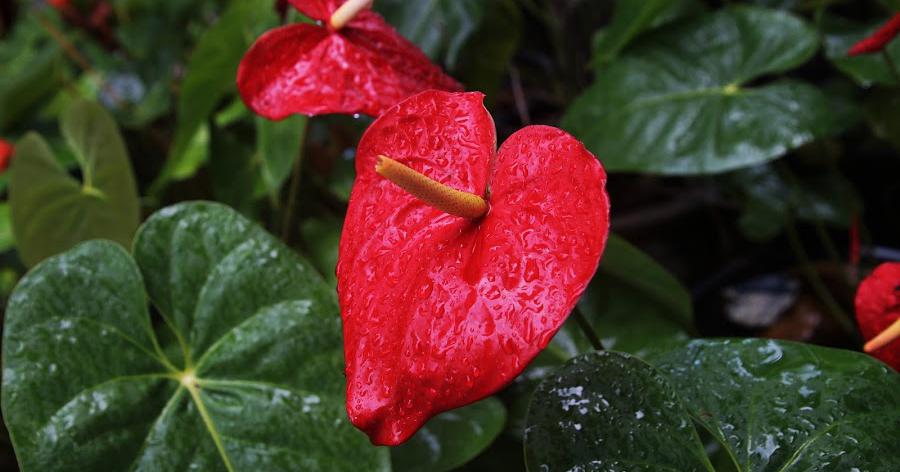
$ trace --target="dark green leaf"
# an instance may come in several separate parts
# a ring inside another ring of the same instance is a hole
[[[391,450],[393,469],[398,472],[443,472],[452,470],[464,464],[479,454],[493,442],[502,430],[506,419],[506,411],[502,402],[492,397],[480,402],[439,415],[432,419],[406,443]]]
[[[681,404],[676,393],[663,376],[649,365],[629,355],[609,352],[593,352],[573,359],[538,387],[529,409],[525,437],[525,453],[528,469],[532,471],[548,470],[635,471],[670,471],[684,472],[713,470],[688,413]]]
[[[489,101],[495,96],[504,75],[508,73],[513,56],[519,45],[523,28],[522,13],[514,0],[490,0],[485,2],[485,14],[478,28],[466,42],[461,54],[466,60],[458,62],[451,70],[470,90],[479,90],[486,94]]]
[[[608,27],[598,38],[594,47],[594,65],[603,65],[615,58],[634,38],[647,30],[660,26],[673,20],[695,12],[701,9],[700,4],[695,0],[617,0],[614,15]]]
[[[136,186],[124,142],[112,117],[99,105],[81,101],[68,109],[61,119],[61,130],[81,169],[82,181],[72,178],[56,160],[46,142],[37,134],[30,134],[16,144],[16,156],[11,165],[10,202],[14,232],[23,261],[30,266],[52,255],[65,251],[80,242],[96,238],[109,239],[128,247],[139,223],[140,211]]]
[[[887,451],[895,451],[895,439],[900,433],[900,375],[869,356],[853,352],[780,341],[749,339],[740,341],[718,340],[695,340],[683,348],[651,356],[650,361],[667,376],[693,417],[730,451],[738,470],[755,471],[857,470],[890,471],[896,467],[896,457]]]
[[[597,274],[592,281],[578,306],[607,348],[642,355],[649,349],[660,349],[671,343],[687,339],[686,331],[693,331],[693,311],[690,294],[675,278],[644,253],[617,236],[611,235]],[[555,337],[549,349],[559,357],[566,359],[593,349],[576,322],[570,318]]]
[[[645,37],[630,46],[622,57],[604,68],[597,81],[567,111],[563,125],[586,143],[611,171],[639,171],[664,174],[705,174],[721,172],[771,160],[834,129],[826,98],[818,89],[805,83],[791,80],[780,80],[766,86],[748,87],[748,82],[765,75],[786,71],[803,63],[814,54],[818,46],[817,33],[800,19],[783,12],[747,7],[734,7],[664,28]]]
[[[256,118],[257,138],[257,162],[260,185],[256,196],[269,196],[277,200],[280,189],[291,173],[294,165],[300,156],[308,118],[304,116],[294,116],[278,122],[271,121],[260,118]]]
[[[337,286],[336,271],[342,227],[342,221],[332,217],[323,217],[306,220],[301,227],[301,235],[312,263],[332,286]]]
[[[875,134],[891,143],[898,149],[900,149],[900,93],[894,90],[886,89],[888,90],[876,90],[865,102],[866,114]]]
[[[251,222],[226,207],[209,203],[190,203],[164,209],[149,219],[136,238],[134,260],[116,244],[91,241],[40,265],[20,283],[7,309],[3,348],[3,411],[23,470],[287,470],[388,470],[388,451],[372,447],[365,436],[350,425],[344,409],[340,318],[334,293],[304,260]],[[174,334],[182,354],[167,359],[151,327],[146,302],[148,294]]]

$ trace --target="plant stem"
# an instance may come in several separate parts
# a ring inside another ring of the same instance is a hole
[[[304,149],[310,123],[308,119],[304,125],[303,136],[300,143],[300,147],[293,167],[289,191],[282,221],[281,234],[281,238],[286,244],[290,245],[290,240],[292,233],[291,229],[293,225],[294,214],[296,210],[296,204],[300,188],[304,158]]]
[[[785,227],[788,241],[793,251],[801,264],[803,273],[810,287],[825,306],[826,310],[845,332],[855,338],[857,335],[854,324],[850,317],[845,312],[829,291],[811,263],[808,255],[801,241],[794,219],[788,215]]]
[[[600,339],[582,312],[579,306],[577,304],[571,313],[573,315],[580,328],[596,351],[604,351],[605,349]]]
[[[895,80],[898,86],[900,83],[900,69],[892,58],[888,52],[886,48],[882,49],[881,53],[885,60],[891,73]]]

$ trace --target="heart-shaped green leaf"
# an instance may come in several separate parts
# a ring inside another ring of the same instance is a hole
[[[80,242],[96,238],[109,239],[128,247],[139,223],[140,211],[135,181],[124,143],[114,120],[100,105],[80,101],[67,110],[61,118],[61,130],[81,169],[82,179],[78,180],[69,175],[56,159],[46,142],[37,134],[29,134],[16,144],[16,157],[12,161],[9,194],[13,227],[20,255],[27,265],[32,266],[52,255],[65,251]]]
[[[900,375],[869,356],[853,352],[787,342],[751,339],[742,341],[700,340],[667,352],[651,354],[649,358],[655,368],[623,353],[589,353],[575,359],[541,384],[530,406],[526,436],[526,458],[530,470],[564,470],[574,468],[615,471],[652,470],[692,471],[712,470],[699,441],[695,424],[718,441],[738,472],[788,472],[814,470],[850,470],[893,471],[896,459],[890,454],[900,430]]]
[[[834,128],[825,96],[812,85],[792,80],[780,80],[765,86],[747,86],[754,79],[794,68],[809,59],[819,46],[816,32],[801,20],[788,13],[749,7],[734,7],[662,28],[634,42],[620,58],[598,71],[597,80],[567,111],[562,123],[602,159],[607,169],[613,171],[638,171],[665,174],[705,174],[721,172],[775,159],[792,149],[828,133]]]
[[[3,347],[3,412],[23,470],[380,470],[389,468],[387,450],[372,448],[365,437],[351,426],[344,410],[340,321],[334,293],[305,261],[253,223],[227,208],[216,204],[195,203],[166,208],[150,218],[139,233],[132,258],[119,246],[106,242],[88,242],[35,268],[18,286],[7,308]],[[160,328],[172,330],[178,346],[167,358],[152,327],[146,301],[148,295],[165,322]]]
[[[684,472],[713,470],[688,413],[680,403],[676,392],[663,376],[649,365],[630,355],[610,352],[592,352],[573,359],[542,383],[535,392],[528,412],[525,446],[526,463],[530,471],[552,470],[631,471],[661,471]]]
[[[477,456],[493,442],[503,429],[506,419],[506,411],[503,403],[495,398],[491,397],[474,404],[438,415],[431,420],[406,443],[391,450],[393,469],[398,472],[443,472],[455,469]]]
[[[579,308],[606,348],[641,355],[649,349],[658,349],[687,339],[686,332],[693,331],[693,309],[689,293],[671,274],[641,251],[618,236],[610,235],[598,272],[592,281],[579,304]],[[570,318],[555,337],[548,350],[564,360],[594,349],[575,320]]]

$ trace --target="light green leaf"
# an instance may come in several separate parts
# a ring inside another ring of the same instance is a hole
[[[393,469],[398,472],[443,472],[453,470],[474,458],[490,445],[502,431],[506,418],[506,411],[503,403],[492,397],[471,405],[438,415],[432,419],[406,443],[391,450]]]
[[[529,408],[525,438],[526,463],[530,471],[550,470],[633,471],[660,471],[685,472],[713,470],[688,413],[679,401],[677,393],[661,374],[647,364],[629,355],[610,352],[593,352],[573,359],[538,387]]]
[[[108,242],[89,242],[41,264],[24,279],[13,294],[6,315],[3,345],[3,411],[22,470],[102,470],[106,471],[257,470],[389,470],[387,450],[375,448],[347,420],[343,399],[344,387],[340,320],[334,293],[302,258],[251,222],[226,207],[210,203],[190,203],[167,208],[150,218],[138,234],[133,259],[120,247]],[[153,330],[146,302],[148,295],[179,343],[181,355],[166,357]]]
[[[747,84],[759,77],[792,69],[808,60],[818,48],[817,34],[802,20],[784,12],[746,7],[734,7],[669,26],[643,37],[629,47],[626,53],[603,70],[595,83],[567,111],[562,124],[581,139],[613,171],[637,171],[662,174],[705,174],[716,173],[772,160],[834,129],[827,99],[818,89],[806,83],[790,80],[779,80],[767,86],[752,87]]]
[[[652,349],[660,349],[674,342],[685,340],[688,332],[693,331],[693,310],[690,294],[672,275],[645,254],[618,236],[611,235],[609,239],[597,274],[592,281],[579,304],[579,308],[600,338],[606,348],[641,355]],[[594,349],[574,319],[569,319],[547,349],[563,360]]]
[[[81,101],[69,108],[61,118],[61,130],[80,167],[82,175],[81,182],[70,176],[57,161],[45,141],[37,134],[29,134],[16,144],[16,158],[12,160],[9,190],[13,229],[21,257],[27,265],[32,266],[52,255],[65,251],[80,242],[96,238],[109,239],[128,247],[139,223],[140,211],[135,181],[124,143],[117,127],[111,116],[99,105]]]
[[[234,87],[238,67],[243,55],[258,35],[276,22],[276,13],[269,2],[237,0],[231,2],[219,21],[207,30],[198,42],[187,66],[185,78],[181,86],[178,108],[178,120],[174,142],[163,170],[153,186],[153,192],[157,192],[169,179],[184,179],[192,176],[205,161],[189,159],[191,144],[200,128],[215,111],[219,103]],[[189,161],[189,165],[181,161]]]
[[[788,342],[755,339],[737,340],[697,340],[682,348],[651,356],[649,360],[669,378],[692,417],[729,450],[738,470],[747,471],[865,470],[886,472],[895,469],[897,457],[885,452],[895,450],[896,439],[900,433],[900,375],[869,356],[859,353]]]

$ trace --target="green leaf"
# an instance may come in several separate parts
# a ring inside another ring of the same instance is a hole
[[[818,89],[806,83],[783,79],[766,86],[752,87],[746,85],[759,77],[787,71],[805,62],[815,53],[819,43],[815,31],[801,20],[787,13],[748,7],[734,7],[669,26],[645,36],[629,47],[625,54],[602,70],[597,80],[567,111],[562,124],[581,139],[613,171],[637,171],[662,174],[712,174],[772,160],[834,129],[827,99]]]
[[[306,249],[305,253],[309,254],[312,263],[316,268],[332,286],[337,286],[336,269],[343,221],[335,217],[325,216],[326,217],[308,219],[301,225],[301,235]]]
[[[301,153],[308,120],[306,116],[294,116],[278,122],[271,121],[256,117],[257,141],[257,163],[260,184],[258,186],[257,196],[269,196],[276,201],[280,190],[290,174]]]
[[[400,446],[391,449],[392,464],[395,471],[402,472],[443,472],[453,470],[474,458],[490,445],[502,431],[506,418],[506,411],[503,403],[495,398],[491,397],[479,402],[439,415],[432,419],[407,442]]]
[[[665,373],[695,420],[728,449],[739,470],[754,471],[854,470],[889,471],[896,467],[896,458],[884,452],[895,450],[896,439],[900,433],[900,375],[872,358],[859,353],[788,342],[749,339],[740,341],[720,340],[699,340],[669,352],[651,356],[650,361]]]
[[[139,223],[140,211],[136,186],[124,142],[112,117],[99,105],[81,101],[69,108],[61,118],[61,129],[68,145],[75,155],[81,170],[82,182],[69,175],[57,161],[47,144],[39,135],[31,133],[16,144],[16,158],[12,160],[9,196],[14,234],[22,260],[30,267],[52,255],[65,251],[80,242],[97,238],[109,239],[128,247]]]
[[[461,57],[460,52],[465,44],[476,31],[485,14],[488,4],[498,0],[432,0],[421,2],[412,2],[404,0],[381,0],[374,5],[397,30],[403,36],[419,46],[428,56],[450,68],[454,68]]]
[[[892,71],[890,66],[882,54],[866,54],[852,57],[848,56],[849,49],[857,42],[868,36],[885,23],[886,19],[876,23],[862,24],[833,15],[827,15],[823,17],[822,28],[824,32],[824,40],[826,57],[839,69],[861,85],[866,87],[877,84],[884,85],[895,85],[900,84],[900,70]],[[900,41],[892,41],[885,49],[896,64],[900,64]]]
[[[713,470],[698,438],[697,425],[714,438],[730,457],[734,470],[778,472],[817,470],[894,470],[895,458],[889,453],[900,430],[900,375],[871,357],[859,353],[788,342],[752,339],[738,341],[724,340],[698,340],[668,352],[652,354],[649,359],[656,369],[626,354],[597,352],[577,357],[540,385],[530,406],[526,436],[526,459],[530,470],[566,470],[577,466],[585,470],[631,471],[636,470]]]
[[[529,470],[663,471],[684,472],[713,470],[688,413],[679,401],[677,393],[661,374],[647,364],[630,355],[610,352],[593,352],[573,359],[538,387],[529,408],[525,438],[525,458]]]
[[[497,93],[503,77],[508,73],[513,56],[519,46],[524,25],[522,12],[514,0],[488,0],[484,16],[478,27],[465,43],[461,54],[466,60],[457,62],[451,70],[470,90],[479,90],[486,94],[489,100]]]
[[[233,90],[238,67],[245,52],[260,33],[276,22],[276,14],[271,4],[266,2],[237,0],[232,2],[217,23],[208,29],[199,40],[188,64],[178,103],[178,120],[174,141],[164,168],[154,185],[154,191],[158,191],[169,179],[182,179],[191,177],[205,161],[189,160],[191,143],[199,129],[213,113],[222,99]],[[190,167],[184,164],[185,159],[191,162]]]
[[[634,38],[647,30],[655,28],[691,13],[698,11],[701,7],[696,0],[617,0],[614,15],[608,27],[598,38],[594,47],[594,65],[603,65],[614,59]]]
[[[5,252],[15,247],[15,240],[12,227],[10,208],[9,204],[4,202],[5,203],[0,203],[0,252]]]
[[[3,67],[0,77],[0,131],[8,128],[20,121],[26,113],[33,112],[39,101],[53,95],[62,84],[64,76],[64,68],[59,48],[53,44],[34,19],[29,15],[20,15],[20,19],[11,33],[0,42],[0,63]]]
[[[693,331],[693,310],[690,294],[672,275],[645,254],[618,236],[611,235],[609,239],[597,274],[592,281],[579,304],[579,308],[607,348],[642,355],[650,349],[658,349],[687,338],[686,332]],[[574,319],[569,319],[554,339],[548,350],[564,360],[594,349]]]
[[[14,293],[7,310],[3,344],[3,411],[22,470],[388,470],[388,450],[371,447],[366,437],[348,422],[344,408],[340,319],[334,293],[302,258],[250,221],[224,206],[210,203],[190,203],[167,208],[152,216],[138,233],[133,259],[120,247],[108,242],[89,242],[41,264],[25,277]],[[182,355],[166,358],[154,333],[146,302],[148,295],[179,343]]]

